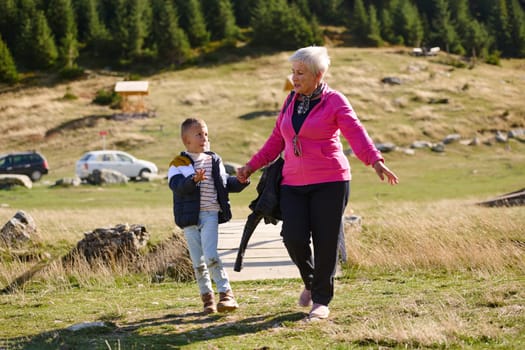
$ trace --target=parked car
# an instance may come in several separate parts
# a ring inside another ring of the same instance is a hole
[[[77,176],[84,180],[95,170],[108,169],[120,172],[121,173],[132,179],[139,177],[144,177],[148,174],[156,175],[158,172],[158,168],[154,163],[144,160],[139,159],[123,151],[109,150],[99,150],[85,153],[76,164],[76,172]]]
[[[48,163],[45,157],[40,153],[33,151],[28,151],[26,152],[18,152],[0,155],[0,174],[21,174],[26,175],[31,178],[32,181],[39,181],[44,174],[48,174]]]

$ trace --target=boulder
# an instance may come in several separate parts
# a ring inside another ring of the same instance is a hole
[[[401,79],[397,77],[384,77],[381,81],[382,83],[392,85],[401,85],[402,83]]]
[[[98,228],[90,232],[86,232],[83,239],[77,243],[76,247],[70,255],[73,259],[77,255],[84,257],[89,262],[100,259],[105,263],[111,264],[117,261],[121,261],[134,260],[139,257],[141,249],[146,246],[150,236],[145,227],[139,224],[120,224],[110,228]]]
[[[79,177],[76,177],[72,178],[63,178],[56,180],[53,186],[54,187],[76,187],[80,185],[81,184],[81,180]]]
[[[429,141],[415,141],[411,144],[411,148],[418,149],[426,148],[430,148],[432,147],[432,143]]]
[[[446,145],[446,144],[450,144],[454,142],[459,141],[461,138],[462,137],[458,134],[449,134],[451,135],[447,135],[442,141],[442,143]]]
[[[128,182],[128,177],[121,173],[117,171],[108,169],[95,169],[87,178],[88,183],[95,185],[110,184],[124,184]]]
[[[508,132],[507,134],[508,138],[523,139],[525,138],[525,129],[521,128],[517,128],[519,129],[513,129],[509,131]]]
[[[37,231],[37,228],[33,218],[28,214],[21,210],[20,210],[4,225],[0,231],[0,242],[9,247],[20,248],[28,242],[32,240]]]
[[[441,153],[445,151],[445,146],[442,142],[434,144],[431,146],[431,150],[434,152]]]
[[[508,141],[508,134],[506,134],[500,131],[497,131],[495,136],[495,140],[500,143],[507,143]]]
[[[397,146],[392,143],[379,143],[375,145],[378,150],[384,153],[387,153],[395,150]]]
[[[32,188],[32,182],[30,178],[26,175],[20,174],[0,174],[0,189],[6,189],[10,188],[14,186],[22,186],[27,188],[30,189]]]

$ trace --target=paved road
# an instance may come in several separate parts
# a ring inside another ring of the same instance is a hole
[[[243,259],[243,267],[239,273],[233,270],[245,222],[242,220],[233,220],[219,226],[219,254],[228,273],[230,280],[234,281],[264,279],[287,278],[298,278],[300,277],[297,269],[289,257],[280,235],[281,225],[280,221],[277,225],[270,224],[266,224],[262,220],[255,230],[250,240]]]

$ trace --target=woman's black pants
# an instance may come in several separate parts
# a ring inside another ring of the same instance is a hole
[[[332,300],[334,289],[334,280],[338,258],[338,239],[342,222],[342,218],[348,199],[350,188],[348,181],[342,181],[300,186],[281,185],[280,204],[283,222],[281,235],[290,257],[298,268],[306,289],[312,290],[312,302],[327,305]],[[312,239],[313,251],[313,257],[310,245]]]

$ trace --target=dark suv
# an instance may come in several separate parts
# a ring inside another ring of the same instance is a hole
[[[32,181],[38,181],[43,175],[48,173],[48,163],[44,156],[37,152],[30,151],[28,152],[20,152],[0,155],[0,174],[24,174],[31,178]]]

